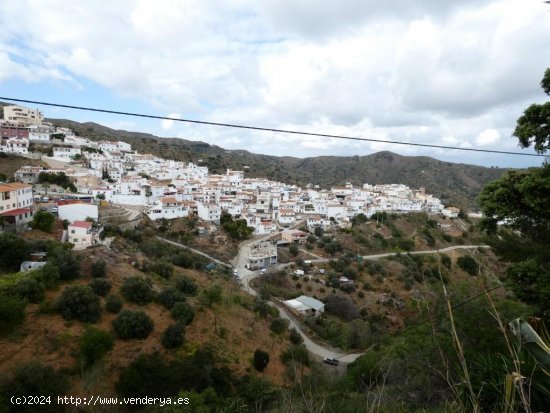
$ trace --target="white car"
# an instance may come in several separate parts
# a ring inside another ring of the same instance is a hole
[[[237,269],[233,269],[233,275],[234,277],[238,277],[238,271]]]
[[[266,268],[262,268],[259,272],[261,274],[265,274],[267,273],[267,269]]]

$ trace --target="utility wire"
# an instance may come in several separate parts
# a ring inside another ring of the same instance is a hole
[[[36,101],[5,97],[0,97],[3,100],[41,105],[64,108],[120,115],[147,118],[151,119],[168,120],[195,124],[224,127],[270,132],[330,138],[358,141],[373,142],[377,142],[390,144],[443,149],[476,152],[500,154],[520,156],[545,157],[539,154],[472,148],[464,148],[460,147],[418,143],[386,140],[370,138],[364,138],[348,136],[317,133],[292,130],[271,128],[255,126],[235,124],[204,121],[168,117],[153,115],[119,111],[105,109],[85,107],[78,106]]]

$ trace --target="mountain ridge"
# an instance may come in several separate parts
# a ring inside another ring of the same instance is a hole
[[[301,186],[312,184],[325,188],[350,182],[355,185],[401,183],[414,188],[425,187],[426,191],[442,199],[445,204],[471,209],[477,209],[476,197],[485,184],[500,177],[507,170],[503,168],[490,168],[462,163],[453,163],[439,160],[426,156],[406,156],[387,151],[361,156],[325,156],[302,158],[287,156],[280,157],[253,153],[242,149],[230,150],[204,142],[188,140],[181,138],[165,138],[146,133],[117,130],[92,122],[82,123],[65,119],[47,119],[55,125],[71,128],[76,134],[93,140],[114,139],[130,143],[139,153],[150,153],[164,158],[197,163],[208,166],[211,173],[223,173],[227,168],[245,171],[248,177],[262,177]]]

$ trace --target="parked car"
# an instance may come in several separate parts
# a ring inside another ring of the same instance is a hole
[[[335,359],[336,358],[331,358],[325,357],[323,361],[324,363],[336,366],[337,365],[339,364],[339,360]]]
[[[52,206],[51,211],[53,214],[57,214],[58,212],[58,207],[53,207]]]
[[[267,269],[266,268],[262,268],[259,272],[261,274],[265,274],[267,273]]]
[[[42,196],[42,202],[45,203],[49,202],[49,198],[48,196],[44,196],[43,198]]]

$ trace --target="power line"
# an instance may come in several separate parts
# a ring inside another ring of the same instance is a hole
[[[419,143],[397,141],[393,141],[370,138],[364,138],[348,136],[317,133],[292,130],[271,128],[255,126],[214,122],[176,118],[161,116],[103,109],[53,103],[5,97],[0,97],[0,99],[10,101],[34,104],[48,106],[87,111],[120,115],[162,120],[168,120],[195,124],[224,127],[279,133],[340,139],[358,141],[384,143],[389,144],[443,149],[476,152],[500,154],[520,156],[545,157],[543,155],[537,154],[474,148],[464,148],[460,147]]]

